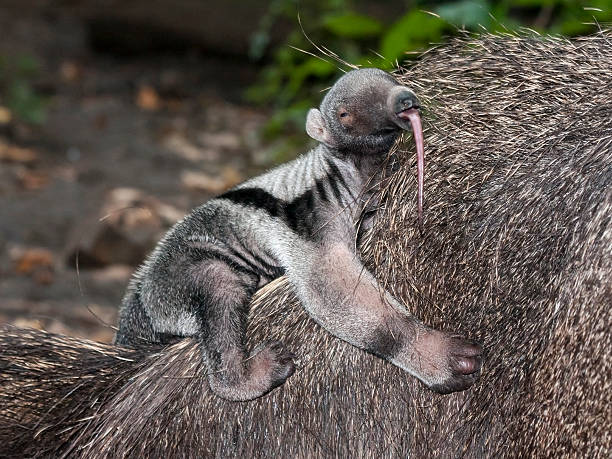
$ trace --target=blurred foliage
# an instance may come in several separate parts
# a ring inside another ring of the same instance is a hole
[[[341,64],[317,51],[316,45],[334,52],[345,61],[362,66],[373,66],[389,70],[408,59],[412,59],[432,44],[441,42],[462,30],[499,32],[517,30],[524,26],[540,32],[573,36],[597,31],[597,23],[603,24],[612,21],[612,0],[464,0],[446,1],[406,0],[402,2],[388,0],[377,2],[377,13],[401,10],[391,19],[379,19],[367,14],[373,4],[357,0],[310,0],[307,5],[297,0],[272,0],[257,32],[252,39],[251,56],[257,60],[267,52],[270,31],[281,19],[296,25],[287,38],[287,43],[271,51],[271,62],[263,69],[258,82],[247,91],[247,98],[252,102],[273,107],[274,113],[263,134],[270,139],[290,136],[291,132],[302,132],[307,107],[317,105],[321,91],[327,88],[340,73]]]
[[[38,61],[30,56],[25,55],[12,58],[4,56],[0,56],[0,105],[8,109],[13,117],[23,122],[33,124],[40,124],[44,122],[46,117],[46,101],[44,97],[40,95],[33,85],[33,81],[40,75],[40,67]]]

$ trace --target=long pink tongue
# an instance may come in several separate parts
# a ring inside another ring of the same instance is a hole
[[[413,132],[415,142],[417,151],[417,182],[418,188],[417,195],[418,217],[418,226],[422,232],[423,208],[424,180],[424,150],[423,135],[421,121],[418,110],[414,109],[409,109],[399,114],[399,117],[406,118],[410,121]]]

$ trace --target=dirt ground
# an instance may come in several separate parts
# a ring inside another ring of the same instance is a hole
[[[103,229],[108,212],[122,213],[121,202],[111,198],[136,192],[145,209],[150,201],[166,207],[171,213],[147,233],[146,245],[174,219],[212,195],[270,165],[267,149],[256,134],[268,114],[239,102],[243,89],[254,81],[257,69],[244,62],[197,53],[119,57],[90,50],[84,25],[68,17],[15,17],[0,10],[0,56],[32,55],[40,62],[42,69],[35,85],[49,100],[47,120],[42,126],[29,127],[18,122],[0,126],[0,321],[109,342],[113,335],[112,325],[116,323],[117,309],[134,265],[134,258],[122,262],[121,251],[129,250],[130,241],[100,248],[104,262],[86,263],[86,247],[77,273],[74,248]]]

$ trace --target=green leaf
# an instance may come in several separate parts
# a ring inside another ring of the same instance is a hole
[[[37,95],[29,85],[23,81],[18,80],[13,82],[8,88],[7,95],[7,105],[20,119],[28,123],[39,124],[45,121],[46,116],[45,103],[44,99]]]
[[[474,29],[481,25],[489,28],[491,21],[490,13],[491,7],[488,1],[484,0],[464,0],[456,2],[447,3],[440,6],[435,11],[440,17],[454,25]]]
[[[310,100],[299,100],[286,108],[277,110],[265,124],[263,132],[264,137],[268,140],[278,136],[280,133],[284,132],[289,125],[293,125],[299,132],[303,132],[303,128],[305,123],[307,110],[312,106]]]
[[[17,75],[24,78],[36,76],[40,70],[40,66],[37,60],[32,56],[26,55],[22,55],[17,59],[16,63],[16,67]]]
[[[378,21],[366,16],[354,13],[345,13],[341,14],[332,14],[328,15],[323,18],[323,24],[324,28],[336,35],[343,38],[356,39],[373,37],[379,35],[383,29],[383,25]]]
[[[534,7],[553,6],[565,0],[513,0],[509,3],[513,6],[520,7]]]
[[[389,71],[395,69],[395,63],[389,60],[372,54],[373,55],[364,56],[360,57],[355,63],[361,67],[371,67]]]
[[[335,66],[332,64],[314,57],[308,57],[305,61],[293,69],[289,77],[289,81],[285,89],[288,93],[289,99],[295,97],[299,92],[302,87],[306,84],[306,80],[311,77],[321,78],[330,77],[335,74],[337,70]]]
[[[388,32],[383,37],[381,44],[381,54],[387,59],[393,62],[396,59],[402,60],[406,52],[419,50],[430,45],[429,44],[440,40],[444,24],[440,19],[420,11],[412,11],[403,16],[389,28]]]
[[[596,30],[592,23],[595,20],[601,23],[609,22],[612,18],[612,3],[606,0],[595,1],[591,0],[584,5],[568,4],[557,14],[554,22],[551,28],[553,32],[559,33],[569,36],[574,36],[592,33]],[[597,10],[584,10],[583,6],[599,9]]]

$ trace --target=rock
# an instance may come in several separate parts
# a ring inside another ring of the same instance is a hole
[[[121,264],[136,265],[140,263],[170,226],[183,216],[183,212],[139,190],[130,188],[116,188],[109,193],[100,211],[88,218],[75,229],[68,245],[67,263],[72,266],[76,266],[77,259],[79,267],[97,267],[113,264]]]

